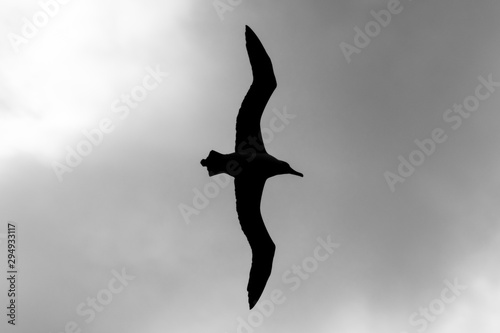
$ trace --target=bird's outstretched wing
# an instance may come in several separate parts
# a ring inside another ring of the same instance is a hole
[[[236,124],[236,142],[235,151],[240,152],[251,147],[256,151],[265,152],[260,126],[261,117],[268,101],[277,86],[276,78],[275,77],[271,60],[259,39],[247,25],[245,34],[247,53],[248,53],[253,75],[253,81],[243,101],[238,114]]]
[[[259,299],[266,285],[268,279],[271,273],[273,260],[276,247],[271,238],[264,224],[260,210],[260,204],[263,190],[265,183],[265,179],[257,179],[250,177],[239,176],[235,178],[236,207],[239,219],[242,229],[248,240],[252,251],[252,262],[247,290],[248,294],[249,307],[252,309]]]

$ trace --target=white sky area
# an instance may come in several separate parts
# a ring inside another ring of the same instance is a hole
[[[343,42],[354,45],[356,30],[374,19],[369,11],[386,9],[388,2],[367,0],[243,0],[220,18],[210,0],[73,0],[60,7],[44,26],[15,52],[8,34],[22,35],[23,25],[42,9],[37,1],[3,0],[0,7],[0,234],[6,232],[8,220],[18,223],[18,288],[16,328],[6,323],[7,280],[0,279],[0,332],[161,333],[306,332],[329,333],[498,333],[500,329],[500,130],[500,86],[454,129],[442,114],[474,93],[481,76],[500,83],[500,2],[493,0],[401,0],[402,11],[347,63],[339,45]],[[186,221],[179,209],[180,204],[193,207],[195,193],[214,181],[199,163],[213,149],[225,154],[234,151],[235,117],[252,79],[244,38],[245,24],[253,28],[273,61],[278,86],[263,115],[262,127],[268,127],[277,109],[296,116],[267,143],[267,151],[306,175],[302,178],[282,175],[266,182],[261,212],[277,248],[272,273],[258,306],[249,312],[246,291],[252,253],[236,216],[233,180]],[[435,128],[441,128],[448,137],[392,192],[383,175],[387,170],[397,175],[400,155],[406,159],[418,148],[414,141],[428,139]],[[103,120],[113,127],[59,182],[52,163],[68,166],[67,152],[84,146],[84,132],[98,129]],[[341,245],[303,279],[288,271],[313,255],[319,238],[328,238]],[[147,82],[155,83],[147,68],[167,73],[133,109],[119,100]],[[122,269],[135,278],[113,295],[108,289]],[[279,289],[284,299],[267,317],[260,308]],[[452,297],[444,281],[468,287],[447,304],[440,300],[443,293]],[[6,242],[0,238],[0,277],[6,275]],[[440,312],[424,324],[419,311],[432,305]],[[87,304],[89,298],[106,299],[99,311]],[[282,276],[300,279],[296,290]],[[78,313],[78,308],[95,313],[92,317]],[[242,320],[255,326],[239,327]]]

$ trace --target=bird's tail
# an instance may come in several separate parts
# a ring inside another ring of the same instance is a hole
[[[227,160],[226,155],[220,153],[213,150],[211,150],[207,158],[200,161],[201,165],[207,168],[210,177],[221,173],[226,173],[226,166]]]

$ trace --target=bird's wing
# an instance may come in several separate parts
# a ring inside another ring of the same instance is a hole
[[[252,262],[247,290],[250,309],[252,309],[260,297],[265,287],[271,272],[275,250],[275,246],[264,224],[260,210],[260,204],[263,190],[265,183],[265,179],[257,179],[249,177],[235,177],[236,207],[242,229],[250,244],[252,252]]]
[[[236,124],[236,143],[235,152],[241,152],[252,147],[255,151],[265,152],[260,126],[261,116],[269,99],[277,86],[276,78],[275,77],[271,60],[259,39],[247,25],[245,34],[247,53],[248,53],[253,75],[253,81],[243,101],[238,114]]]

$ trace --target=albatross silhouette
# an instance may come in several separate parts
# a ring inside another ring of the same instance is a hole
[[[238,114],[236,124],[236,139],[235,152],[230,154],[222,154],[212,150],[206,159],[201,160],[201,165],[206,167],[210,176],[225,173],[235,178],[236,208],[242,229],[247,238],[252,250],[252,263],[247,290],[250,310],[252,309],[259,299],[265,287],[271,273],[273,259],[276,247],[266,228],[260,212],[260,205],[262,194],[266,180],[271,177],[282,174],[290,174],[303,177],[303,174],[292,169],[288,163],[277,159],[266,152],[262,138],[260,126],[261,116],[270,97],[277,86],[272,64],[270,59],[259,39],[250,28],[246,25],[246,46],[252,69],[253,81],[243,101]]]

